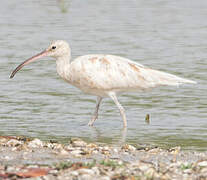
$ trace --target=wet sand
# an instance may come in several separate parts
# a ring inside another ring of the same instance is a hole
[[[80,139],[71,139],[67,144],[61,144],[55,141],[44,142],[38,139],[33,139],[22,137],[0,136],[0,179],[25,179],[23,178],[52,180],[59,179],[85,179],[120,180],[157,179],[207,179],[207,153],[205,152],[182,151],[181,147],[176,147],[168,149],[163,149],[159,147],[149,147],[141,145],[131,146],[133,145],[126,144],[119,146],[111,146],[104,144],[88,143]]]

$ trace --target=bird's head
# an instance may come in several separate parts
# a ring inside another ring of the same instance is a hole
[[[64,56],[70,56],[70,50],[71,52],[69,45],[66,41],[60,40],[55,40],[57,41],[53,41],[49,46],[49,47],[40,53],[26,60],[18,66],[16,68],[12,73],[10,77],[11,78],[13,78],[16,73],[24,66],[36,60],[46,56],[51,57],[53,57],[57,59],[60,58]]]
[[[55,57],[53,58],[58,58],[63,56],[71,54],[70,53],[70,49],[69,45],[66,41],[60,40],[55,40],[57,41],[53,41],[45,51],[47,52],[47,55],[45,56]]]

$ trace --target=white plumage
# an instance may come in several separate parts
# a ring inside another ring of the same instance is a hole
[[[66,81],[86,93],[98,96],[97,100],[96,109],[93,117],[88,125],[93,125],[94,121],[98,118],[98,112],[99,106],[103,97],[111,97],[119,109],[124,123],[124,127],[126,127],[127,123],[125,114],[124,109],[118,101],[116,95],[118,93],[132,91],[137,91],[152,88],[159,86],[168,85],[177,86],[184,83],[197,83],[194,81],[188,80],[174,75],[156,70],[151,69],[140,64],[125,58],[117,56],[111,55],[94,54],[77,57],[74,61],[70,62],[71,56],[71,51],[69,46],[67,42],[59,40],[51,43],[51,45],[47,49],[33,57],[25,61],[16,68],[11,74],[10,78],[12,78],[18,70],[20,70],[23,66],[44,56],[50,56],[56,58],[57,70],[58,74]]]

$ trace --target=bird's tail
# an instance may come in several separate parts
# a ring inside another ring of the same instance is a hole
[[[167,85],[178,86],[182,84],[187,83],[196,84],[197,82],[183,78],[179,77],[178,76],[163,72],[151,69],[150,70],[150,71],[152,79],[156,84],[157,85]]]

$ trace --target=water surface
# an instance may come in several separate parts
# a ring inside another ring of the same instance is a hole
[[[88,140],[115,144],[125,140],[128,143],[134,143],[151,144],[167,146],[181,146],[186,149],[205,150],[207,146],[207,98],[206,94],[207,84],[206,68],[207,46],[207,0],[192,1],[186,0],[181,1],[161,0],[100,1],[92,0],[83,1],[79,0],[64,1],[38,0],[33,1],[19,0],[1,1],[0,12],[0,118],[0,135],[22,135],[47,139],[57,139],[65,142],[71,137],[81,137]],[[163,87],[148,92],[126,93],[118,98],[126,110],[128,122],[128,132],[122,132],[122,121],[117,108],[110,99],[105,99],[101,107],[99,118],[95,124],[95,128],[88,127],[87,124],[90,119],[95,107],[95,97],[84,94],[77,89],[64,82],[56,73],[55,60],[49,58],[45,58],[26,67],[16,75],[14,79],[9,79],[10,72],[22,61],[46,48],[51,40],[64,39],[71,44],[73,58],[81,55],[99,53],[120,55],[128,58],[150,67],[171,73],[197,81],[198,85],[187,85],[179,87]],[[150,113],[150,125],[145,122],[145,115]]]

